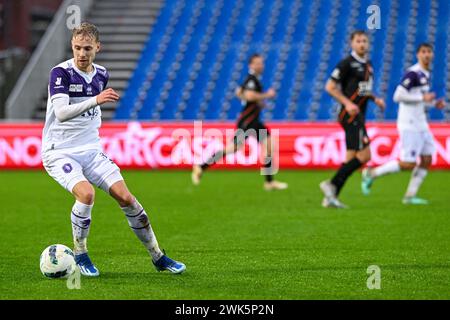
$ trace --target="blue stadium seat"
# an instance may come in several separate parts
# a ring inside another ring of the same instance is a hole
[[[323,89],[328,77],[339,60],[349,52],[348,36],[354,29],[366,29],[367,14],[366,10],[369,5],[376,4],[381,8],[381,29],[368,31],[372,42],[371,58],[375,74],[374,92],[385,97],[388,106],[386,112],[382,113],[371,102],[366,116],[369,120],[396,119],[398,106],[392,101],[392,95],[406,68],[415,62],[415,48],[420,42],[429,41],[435,45],[435,61],[432,78],[433,90],[449,99],[450,66],[447,60],[450,47],[450,2],[446,0],[427,1],[415,0],[408,1],[396,0],[273,0],[269,1],[237,0],[174,0],[165,2],[135,70],[116,112],[115,118],[147,120],[194,119],[220,120],[235,119],[243,106],[234,96],[234,90],[246,75],[248,55],[257,52],[264,54],[266,66],[263,81],[266,88],[273,87],[277,90],[277,96],[264,112],[264,118],[278,120],[334,120],[336,116],[336,103]],[[432,120],[448,119],[450,113],[431,109],[429,115]]]

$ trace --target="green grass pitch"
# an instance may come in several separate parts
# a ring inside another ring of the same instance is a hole
[[[186,263],[187,271],[183,276],[156,272],[144,248],[130,230],[124,216],[113,200],[98,190],[88,245],[91,257],[101,271],[101,277],[93,279],[81,278],[81,290],[68,290],[64,280],[48,280],[39,272],[39,255],[46,246],[56,243],[72,246],[70,219],[72,197],[43,172],[0,172],[0,192],[2,201],[0,219],[0,299],[450,299],[450,211],[449,190],[450,172],[434,171],[429,174],[419,194],[432,202],[427,206],[403,206],[400,201],[409,179],[408,172],[390,176],[375,182],[372,195],[368,197],[361,195],[359,187],[360,174],[353,175],[344,189],[342,199],[352,209],[339,211],[320,208],[321,196],[317,183],[331,175],[331,171],[282,171],[278,177],[290,184],[289,190],[269,193],[262,190],[262,178],[257,171],[212,171],[206,173],[201,185],[194,188],[190,183],[190,173],[186,171],[127,171],[123,173],[131,190],[146,208],[162,248],[172,257]],[[381,268],[381,290],[367,289],[367,267],[375,264]]]

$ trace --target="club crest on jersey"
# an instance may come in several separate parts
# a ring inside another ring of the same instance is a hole
[[[65,163],[67,164],[64,164],[62,168],[63,170],[66,174],[70,173],[73,169],[72,165],[69,163]]]
[[[83,85],[81,84],[71,84],[69,88],[69,92],[82,92],[83,90]]]

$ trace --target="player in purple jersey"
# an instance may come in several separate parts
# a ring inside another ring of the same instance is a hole
[[[366,196],[370,193],[373,182],[380,177],[404,170],[412,170],[412,174],[405,194],[402,200],[403,204],[422,205],[428,204],[428,200],[416,196],[420,187],[428,174],[428,170],[432,163],[432,157],[436,149],[434,139],[427,120],[427,107],[434,107],[441,109],[445,107],[446,103],[444,99],[436,99],[436,94],[431,91],[431,66],[434,56],[432,44],[422,42],[417,49],[416,55],[418,62],[414,65],[408,68],[400,83],[396,89],[393,98],[399,105],[397,124],[401,145],[399,160],[394,159],[380,166],[363,170],[361,185],[362,191]]]
[[[171,259],[161,251],[145,210],[128,189],[117,165],[103,153],[98,130],[101,125],[101,105],[108,102],[116,102],[120,96],[111,88],[106,88],[109,76],[105,68],[93,63],[96,55],[100,50],[99,33],[97,27],[89,23],[84,23],[79,27],[74,29],[71,42],[74,58],[60,64],[51,70],[50,75],[46,121],[43,133],[42,160],[47,173],[76,198],[71,214],[75,259],[83,276],[99,276],[99,271],[88,256],[87,239],[91,223],[91,213],[94,203],[95,193],[93,185],[100,188],[115,199],[127,218],[130,227],[149,252],[153,263],[158,271],[168,270],[173,273],[182,273],[186,268],[184,264]]]

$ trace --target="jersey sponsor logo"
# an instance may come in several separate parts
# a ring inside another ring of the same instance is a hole
[[[340,70],[337,68],[335,68],[332,73],[331,76],[336,79],[340,79]]]
[[[370,77],[368,81],[361,81],[358,83],[359,91],[359,96],[367,96],[372,94],[373,88],[373,79]]]
[[[55,82],[55,87],[54,85],[53,89],[60,89],[65,87],[66,86],[62,85],[62,79],[61,77],[57,77],[56,81]]]
[[[69,92],[82,92],[83,90],[83,85],[81,84],[71,84],[69,88]]]
[[[252,80],[248,82],[246,88],[249,89],[255,89],[256,85],[254,81]]]
[[[94,120],[99,114],[99,109],[98,107],[94,107],[85,112],[86,113],[81,114],[81,116],[87,118],[91,118],[91,120]]]

